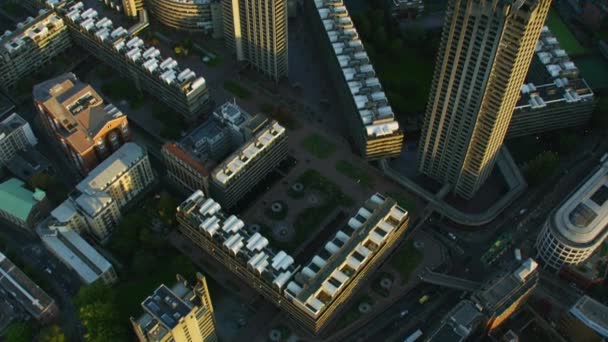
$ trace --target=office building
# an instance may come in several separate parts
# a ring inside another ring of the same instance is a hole
[[[147,297],[141,304],[144,312],[138,319],[131,318],[131,323],[140,342],[166,342],[170,341],[181,342],[199,341],[204,342],[214,342],[218,340],[215,330],[216,324],[213,307],[205,277],[197,273],[197,284],[192,288],[179,274],[177,278],[178,282],[170,288],[163,284],[158,287],[151,296]]]
[[[123,13],[127,16],[132,18],[136,18],[138,15],[138,11],[146,9],[145,8],[144,0],[121,0],[122,7]]]
[[[431,342],[463,342],[475,335],[482,329],[483,324],[487,319],[480,311],[476,304],[470,300],[466,299],[461,301],[443,317],[438,328],[434,330],[428,340]]]
[[[536,287],[538,283],[539,274],[538,269],[538,264],[532,259],[527,259],[514,271],[506,272],[493,277],[471,296],[471,299],[481,307],[483,313],[487,316],[488,320],[486,327],[487,330],[492,330],[499,326],[515,312],[528,298]]]
[[[62,224],[51,218],[37,227],[37,232],[45,247],[65,265],[76,273],[83,283],[87,285],[99,280],[107,285],[111,285],[117,281],[117,276],[112,264],[98,252],[75,231],[69,227]]]
[[[17,226],[27,230],[33,229],[37,223],[50,211],[50,204],[44,191],[37,189],[30,191],[22,181],[14,178],[12,178],[0,184],[0,217],[9,221]]]
[[[437,57],[434,78],[419,141],[418,168],[420,172],[442,183],[451,185],[454,193],[466,199],[471,199],[491,173],[506,134],[539,37],[550,6],[551,0],[530,0],[499,2],[482,2],[471,0],[450,0],[447,7],[445,24]]]
[[[586,330],[590,330],[595,333],[596,337],[594,338],[598,341],[608,339],[608,307],[594,299],[584,294],[570,309],[569,312],[570,317],[576,320],[586,327]],[[586,341],[590,341],[594,339],[589,339]],[[592,337],[593,333],[590,334]]]
[[[222,0],[224,32],[224,38],[228,47],[235,53],[237,60],[247,62],[255,69],[277,82],[282,78],[288,76],[288,25],[287,0]]]
[[[56,141],[75,168],[83,176],[87,174],[131,138],[127,117],[112,104],[105,104],[100,95],[89,85],[82,82],[72,73],[68,73],[36,85],[33,90],[33,96],[42,123],[50,137]]]
[[[15,87],[19,81],[48,64],[52,58],[60,54],[72,45],[67,27],[62,18],[50,11],[43,10],[35,19],[30,17],[18,24],[14,31],[6,31],[0,35],[0,89],[6,91]]]
[[[152,16],[162,24],[171,28],[184,31],[196,33],[212,34],[221,36],[223,31],[222,8],[219,0],[146,0],[146,8],[151,12]]]
[[[0,165],[5,165],[13,158],[22,151],[26,150],[37,144],[37,139],[34,135],[29,123],[16,113],[15,112],[0,122]]]
[[[592,89],[588,85],[585,80],[580,77],[579,70],[560,46],[556,38],[545,25],[542,30],[541,35],[536,47],[536,51],[525,83],[521,88],[520,98],[515,108],[507,134],[507,139],[565,128],[583,126],[590,120],[597,101]]]
[[[231,208],[257,184],[262,180],[287,157],[286,130],[276,122],[261,114],[251,115],[233,102],[227,102],[214,111],[211,117],[179,142],[170,142],[165,144],[161,151],[168,173],[169,179],[181,189],[188,193],[201,189],[205,194],[214,198],[226,209]]]
[[[86,8],[82,2],[75,3],[64,0],[47,0],[46,5],[57,13],[67,24],[75,44],[80,46],[102,62],[113,68],[116,72],[132,81],[135,87],[134,91],[142,91],[148,93],[182,116],[189,121],[195,121],[208,110],[209,94],[205,79],[196,75],[190,68],[182,69],[173,58],[163,58],[159,50],[154,47],[146,46],[143,40],[136,35],[149,24],[144,10],[139,22],[128,29],[121,27],[115,27],[112,21],[108,17],[99,18],[98,12],[91,8]]]
[[[588,259],[591,255],[605,240],[608,235],[608,154],[602,158],[600,166],[550,215],[536,241],[538,256],[544,261],[545,265],[557,271],[565,264],[577,265]]]
[[[155,176],[152,170],[148,156],[145,150],[137,144],[129,142],[124,145],[90,172],[88,176],[78,184],[68,199],[59,209],[53,212],[58,221],[78,231],[83,230],[82,224],[84,221],[85,228],[97,238],[104,243],[122,217],[121,210],[149,188],[155,181]]]
[[[277,251],[270,246],[267,238],[249,227],[235,215],[226,215],[216,201],[204,195],[199,189],[178,207],[177,217],[180,231],[240,279],[248,284],[261,295],[283,310],[298,324],[312,333],[320,334],[335,317],[339,317],[356,292],[363,286],[376,269],[394,249],[404,235],[409,223],[408,213],[397,205],[395,201],[378,194],[373,195],[342,228],[330,237],[329,241],[319,244],[321,248],[309,261],[297,266],[293,257],[283,251]]]
[[[0,288],[19,304],[25,311],[35,319],[43,324],[48,323],[59,317],[59,309],[53,298],[52,298],[26,275],[14,264],[6,256],[0,252]]]
[[[338,95],[338,99],[343,110],[349,133],[359,154],[367,159],[379,159],[398,156],[401,152],[404,137],[396,118],[368,56],[346,8],[341,0],[313,0],[303,2],[308,14],[312,21],[314,33],[318,38],[322,57],[330,56],[328,62],[328,71]]]
[[[275,119],[265,123],[253,137],[245,142],[243,146],[229,156],[219,165],[215,168],[211,175],[210,190],[211,195],[226,209],[231,208],[282,162],[287,157],[287,137],[285,129]]]

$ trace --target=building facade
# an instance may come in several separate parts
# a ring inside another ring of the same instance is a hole
[[[65,0],[47,0],[45,4],[64,19],[70,31],[74,43],[88,51],[98,59],[129,79],[136,85],[134,91],[142,91],[148,93],[182,116],[188,121],[195,121],[208,110],[208,106],[210,99],[205,79],[190,69],[182,69],[173,58],[162,58],[160,51],[154,47],[146,46],[144,41],[136,35],[148,22],[138,22],[128,29],[121,27],[115,27],[112,21],[107,17],[100,18],[98,12],[91,8],[86,8],[82,2],[75,3],[69,3]]]
[[[210,193],[224,208],[228,209],[234,206],[287,157],[287,137],[286,130],[275,120],[267,120],[252,137],[214,169],[210,177]]]
[[[312,23],[313,30],[319,41],[319,46],[324,56],[329,55],[328,70],[338,94],[338,99],[343,109],[349,132],[355,146],[361,156],[369,160],[386,158],[398,156],[401,152],[404,136],[373,67],[346,8],[343,1],[318,0],[304,2],[305,9]]]
[[[222,0],[222,5],[224,32],[224,38],[228,47],[234,52],[238,61],[246,61],[255,69],[277,82],[281,79],[288,76],[288,23],[287,0]]]
[[[4,289],[4,293],[9,294],[12,298],[16,300],[23,309],[35,319],[43,324],[51,322],[59,317],[59,309],[53,298],[52,298],[25,274],[11,261],[3,254],[0,251],[0,289]]]
[[[22,181],[15,178],[12,178],[0,184],[0,218],[3,218],[24,229],[29,230],[33,229],[38,222],[50,211],[50,204],[45,192],[39,189],[35,189],[34,191],[30,191]]]
[[[451,0],[449,1],[429,99],[419,141],[418,166],[420,172],[443,183],[451,184],[453,192],[466,199],[471,199],[490,174],[508,129],[510,121],[535,50],[536,45],[550,6],[551,0],[506,1]]]
[[[544,261],[545,265],[557,271],[564,265],[577,265],[588,259],[593,253],[608,237],[608,154],[602,158],[600,167],[593,172],[579,187],[575,192],[571,195],[550,215],[536,241],[538,256]]]
[[[205,277],[197,273],[197,284],[192,288],[180,275],[176,276],[178,281],[171,289],[163,284],[156,289],[152,295],[144,300],[141,305],[144,310],[143,315],[136,319],[131,316],[131,323],[140,342],[189,342],[193,341],[210,342],[216,342],[218,339],[215,331],[216,323],[213,306]]]
[[[28,122],[16,113],[15,112],[0,122],[0,165],[5,165],[19,153],[19,152],[27,150],[36,145],[38,141],[33,132]]]
[[[117,151],[95,168],[84,180],[79,183],[61,208],[61,213],[56,217],[60,223],[67,225],[80,231],[84,229],[80,225],[84,223],[84,228],[94,235],[96,239],[105,242],[122,217],[121,210],[149,188],[155,181],[155,176],[151,167],[148,155],[144,149],[137,144],[129,142],[120,147]],[[81,218],[74,216],[79,214]]]
[[[146,8],[150,11],[154,18],[164,25],[175,29],[189,32],[204,33],[209,35],[214,34],[216,37],[219,32],[220,37],[223,31],[222,8],[219,0],[146,0]]]
[[[51,219],[37,228],[37,232],[46,248],[54,255],[65,265],[76,273],[84,284],[90,284],[98,280],[102,281],[105,285],[111,285],[117,281],[117,275],[112,265],[98,252],[75,231],[68,226],[65,226],[55,220]]]
[[[144,0],[122,0],[122,9],[124,14],[129,17],[134,18],[138,16],[138,11],[145,9],[144,4]]]
[[[89,85],[82,82],[72,73],[68,73],[36,85],[33,91],[34,100],[42,123],[50,137],[56,141],[76,170],[83,176],[87,174],[125,143],[131,140],[131,135],[126,115],[111,104],[105,104],[100,95]]]
[[[28,17],[24,22],[19,23],[14,31],[7,31],[0,35],[0,88],[6,91],[15,87],[17,82],[48,64],[51,59],[63,52],[72,45],[67,26],[61,17],[51,11],[43,11],[37,18]]]
[[[537,44],[536,51],[525,83],[521,88],[521,96],[515,108],[507,134],[507,139],[565,128],[583,126],[589,121],[595,108],[597,100],[592,90],[584,79],[580,77],[579,70],[560,46],[554,35],[544,26]]]
[[[227,216],[216,201],[205,196],[199,189],[179,206],[177,216],[180,231],[211,256],[264,297],[283,310],[299,325],[315,334],[320,334],[334,318],[340,316],[347,304],[378,267],[401,241],[409,223],[408,213],[397,205],[395,201],[378,194],[373,195],[341,229],[329,239],[310,261],[302,265],[295,264],[295,259],[286,252],[274,250],[267,239],[234,215]]]

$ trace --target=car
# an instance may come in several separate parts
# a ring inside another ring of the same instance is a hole
[[[457,239],[457,238],[451,231],[450,233],[449,231],[448,236],[451,240],[456,241]]]
[[[526,209],[528,208],[524,208],[519,211],[519,215],[523,215],[526,214],[528,210]]]
[[[409,314],[409,310],[405,309],[406,310],[402,310],[400,313],[400,317],[402,318]]]

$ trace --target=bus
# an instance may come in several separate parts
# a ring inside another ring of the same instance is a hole
[[[421,330],[419,329],[417,330],[406,338],[404,341],[405,342],[413,342],[418,340],[423,334]]]

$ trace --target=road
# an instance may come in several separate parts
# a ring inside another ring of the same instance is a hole
[[[74,296],[78,291],[80,287],[80,281],[74,273],[66,267],[57,259],[53,255],[49,253],[38,238],[26,233],[20,228],[14,226],[8,222],[0,219],[0,236],[6,242],[7,246],[13,246],[11,250],[28,266],[39,271],[39,275],[49,286],[45,289],[51,297],[55,299],[60,309],[60,324],[63,330],[70,341],[83,341],[83,331],[75,308],[72,302]]]

